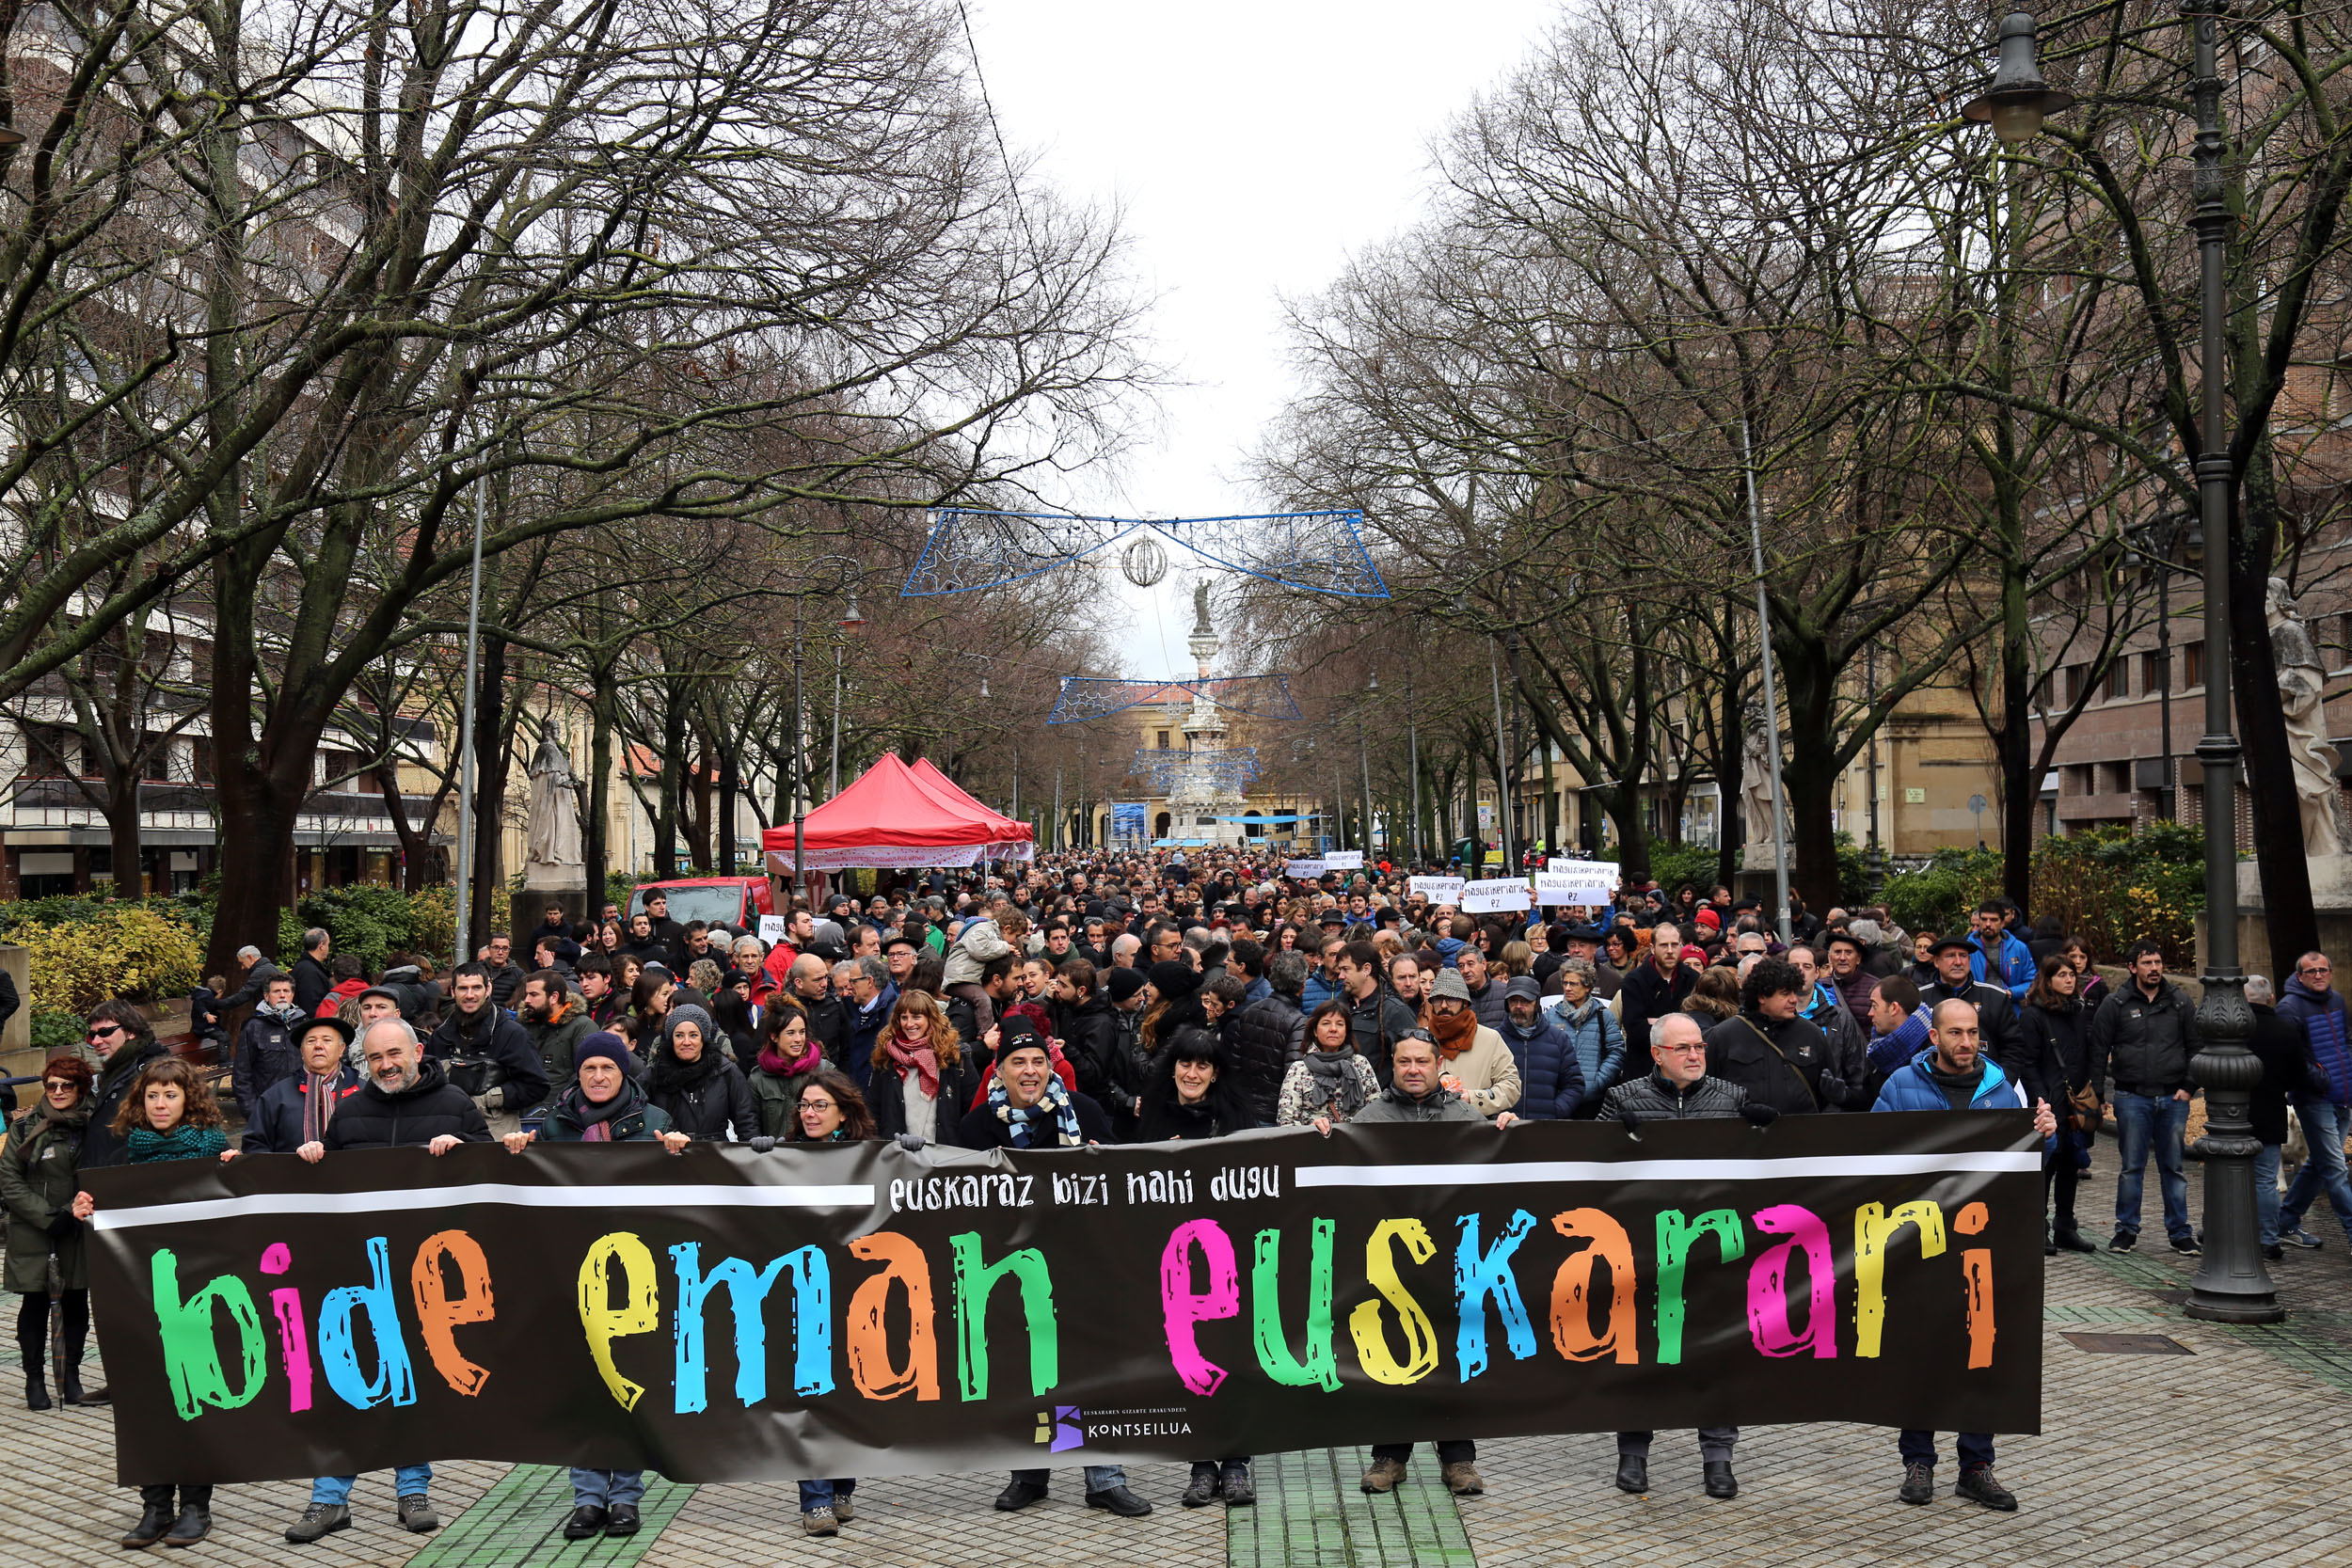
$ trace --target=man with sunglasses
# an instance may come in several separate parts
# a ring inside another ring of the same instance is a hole
[[[127,1141],[112,1130],[116,1117],[144,1065],[168,1053],[155,1038],[148,1022],[134,1005],[116,998],[98,1004],[87,1016],[85,1040],[98,1062],[96,1081],[92,1090],[93,1107],[81,1155],[82,1169],[99,1168],[125,1163]]]

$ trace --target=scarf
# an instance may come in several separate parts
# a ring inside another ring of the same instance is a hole
[[[135,1164],[178,1160],[215,1158],[227,1147],[225,1133],[217,1128],[198,1128],[183,1121],[167,1132],[158,1132],[143,1126],[131,1129],[126,1144],[130,1162]]]
[[[1478,1021],[1474,1011],[1467,1007],[1448,1018],[1438,1015],[1433,1009],[1428,1016],[1428,1029],[1444,1061],[1451,1062],[1474,1042]]]
[[[821,1053],[815,1037],[809,1037],[804,1053],[796,1061],[788,1063],[773,1051],[772,1043],[763,1043],[757,1060],[762,1070],[778,1077],[791,1077],[813,1071],[821,1061]]]
[[[302,1144],[322,1143],[336,1108],[339,1073],[314,1074],[305,1069],[300,1089],[303,1099],[301,1140]]]
[[[253,1010],[256,1016],[273,1020],[285,1026],[291,1028],[307,1016],[300,1007],[291,1003],[280,1006],[274,1006],[264,1003],[257,1006]]]
[[[711,1043],[707,1042],[699,1055],[691,1062],[677,1057],[673,1049],[665,1045],[659,1049],[646,1077],[644,1087],[648,1096],[662,1094],[675,1090],[696,1088],[720,1069],[722,1060]]]
[[[576,1084],[564,1096],[566,1106],[581,1128],[581,1142],[616,1142],[613,1124],[643,1101],[643,1091],[634,1084],[626,1080],[612,1099],[600,1104],[590,1101]]]
[[[76,1131],[86,1128],[95,1106],[91,1093],[84,1092],[70,1105],[61,1110],[48,1103],[44,1093],[40,1111],[40,1122],[36,1132],[56,1128]]]
[[[1314,1050],[1300,1057],[1309,1071],[1311,1091],[1336,1122],[1350,1118],[1365,1101],[1361,1077],[1354,1066],[1359,1055],[1350,1044],[1334,1051]]]
[[[927,1045],[918,1050],[908,1050],[895,1035],[885,1042],[885,1050],[889,1059],[901,1073],[912,1068],[917,1074],[925,1096],[936,1099],[939,1093],[941,1064],[936,1048]]]
[[[1057,1076],[1049,1074],[1041,1100],[1026,1111],[1011,1107],[1002,1078],[992,1078],[985,1106],[1000,1120],[1009,1125],[1012,1147],[1019,1148],[1036,1148],[1040,1124],[1052,1120],[1058,1147],[1079,1147],[1085,1142],[1079,1132],[1074,1104]]]
[[[1924,1005],[1889,1034],[1875,1037],[1867,1048],[1867,1062],[1871,1069],[1882,1073],[1891,1073],[1915,1058],[1926,1045],[1930,1027]]]

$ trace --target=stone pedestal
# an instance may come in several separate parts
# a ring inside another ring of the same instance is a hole
[[[34,1001],[29,976],[29,951],[21,945],[0,943],[0,971],[5,971],[14,984],[22,1005],[0,1031],[0,1052],[30,1050],[31,1027]]]
[[[533,966],[530,943],[535,940],[535,929],[543,925],[546,909],[552,904],[561,904],[566,922],[577,928],[586,922],[592,912],[584,881],[568,887],[526,886],[510,897],[510,932],[515,951],[515,961],[528,970]]]
[[[2328,957],[2340,975],[2352,971],[2352,855],[2307,860],[2321,950]],[[2257,863],[2248,860],[2237,863],[2239,968],[2247,974],[2272,974],[2290,967],[2296,955],[2280,955],[2275,964]],[[2198,919],[2198,960],[2201,974],[2206,966],[2206,916]]]

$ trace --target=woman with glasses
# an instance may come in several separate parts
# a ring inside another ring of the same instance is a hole
[[[801,1080],[789,1139],[800,1144],[837,1144],[870,1140],[880,1136],[876,1123],[853,1082],[836,1068],[819,1067]],[[810,1536],[834,1536],[840,1525],[854,1521],[854,1477],[803,1481],[798,1482],[803,1530]]]
[[[0,1201],[8,1218],[5,1263],[5,1288],[22,1293],[16,1331],[25,1373],[27,1408],[38,1411],[53,1408],[44,1374],[49,1330],[49,1271],[54,1258],[60,1290],[56,1298],[63,1350],[57,1396],[68,1405],[107,1402],[103,1390],[85,1391],[78,1374],[90,1323],[83,1224],[71,1213],[93,1105],[93,1070],[82,1056],[69,1053],[54,1057],[42,1068],[40,1103],[16,1119],[0,1158]]]

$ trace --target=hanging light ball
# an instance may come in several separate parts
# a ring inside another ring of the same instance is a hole
[[[1134,541],[1123,551],[1120,559],[1123,574],[1132,584],[1140,588],[1153,587],[1164,578],[1168,565],[1167,553],[1156,541],[1148,536]]]

